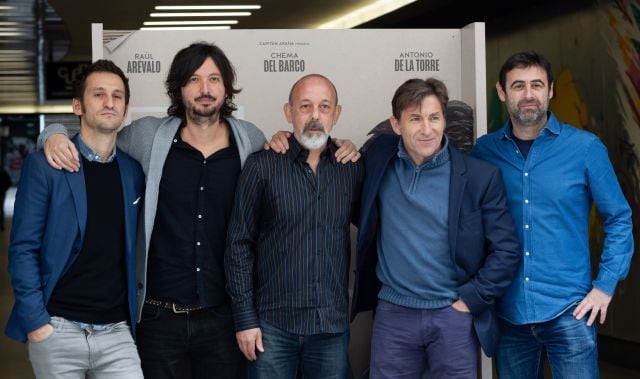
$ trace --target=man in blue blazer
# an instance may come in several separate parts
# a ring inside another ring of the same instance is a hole
[[[359,312],[376,308],[373,330],[370,378],[421,377],[427,361],[431,378],[476,377],[478,365],[478,342],[488,356],[493,354],[498,337],[494,304],[511,282],[522,255],[507,205],[500,171],[489,164],[464,155],[450,145],[444,133],[445,125],[444,112],[448,100],[447,89],[441,81],[434,79],[411,79],[398,88],[392,100],[393,114],[391,122],[395,135],[381,135],[369,144],[363,154],[366,170],[366,176],[362,194],[352,318]]]
[[[49,166],[42,152],[28,156],[23,167],[17,192],[9,252],[9,266],[16,301],[5,331],[7,336],[28,344],[29,357],[37,377],[66,377],[107,376],[113,378],[142,378],[140,362],[132,335],[136,317],[135,247],[138,213],[142,205],[141,196],[144,190],[144,178],[140,165],[115,147],[117,132],[126,113],[129,96],[128,82],[122,71],[110,61],[100,60],[86,68],[74,88],[73,111],[80,119],[80,133],[73,140],[81,155],[81,163],[79,172],[58,171]]]

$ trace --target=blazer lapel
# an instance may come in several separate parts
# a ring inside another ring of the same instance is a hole
[[[65,171],[65,175],[71,191],[74,202],[76,214],[81,236],[81,241],[84,241],[84,236],[86,228],[87,216],[87,206],[86,189],[82,163],[81,161],[79,171],[75,173]]]
[[[466,166],[460,152],[454,148],[450,147],[451,170],[450,181],[449,210],[449,240],[451,255],[454,262],[455,262],[455,253],[457,245],[458,224],[461,208],[463,195],[466,187]]]

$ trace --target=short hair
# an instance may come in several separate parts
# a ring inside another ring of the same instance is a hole
[[[288,100],[289,104],[291,104],[293,99],[293,94],[298,85],[303,81],[309,78],[313,77],[323,79],[329,83],[331,88],[332,88],[335,96],[336,104],[337,106],[338,102],[338,94],[335,85],[332,83],[333,82],[323,75],[319,74],[309,74],[302,77],[295,82],[291,88],[289,94]]]
[[[167,92],[171,102],[167,112],[170,116],[174,116],[185,119],[186,111],[183,101],[181,91],[182,87],[186,85],[189,79],[205,61],[208,57],[212,59],[220,71],[225,91],[225,99],[220,111],[221,116],[230,116],[237,108],[233,101],[234,95],[242,91],[234,87],[236,79],[235,69],[223,51],[213,43],[197,42],[179,51],[175,56],[171,65],[165,84]]]
[[[116,64],[109,60],[104,59],[100,59],[84,67],[80,75],[73,83],[73,98],[82,100],[86,87],[87,78],[92,74],[102,72],[112,73],[120,77],[123,82],[125,89],[125,104],[128,105],[130,97],[130,91],[128,79],[120,68]]]
[[[502,89],[506,90],[506,79],[507,73],[516,68],[528,68],[533,66],[537,66],[546,71],[548,83],[547,83],[549,87],[553,82],[553,75],[550,62],[541,54],[534,51],[530,51],[526,52],[519,52],[512,55],[508,58],[502,66],[499,73],[499,83]]]
[[[426,96],[434,96],[439,100],[444,115],[448,101],[448,91],[445,84],[441,81],[435,78],[419,79],[415,78],[406,81],[396,90],[392,99],[392,113],[395,118],[399,120],[403,110],[409,107],[419,105]]]

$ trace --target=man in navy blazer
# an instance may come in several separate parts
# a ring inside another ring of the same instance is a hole
[[[371,142],[363,153],[366,170],[360,213],[352,319],[359,312],[376,308],[372,340],[370,378],[421,377],[427,363],[432,378],[462,377],[476,378],[478,365],[478,342],[488,356],[493,354],[498,336],[494,304],[511,282],[521,257],[521,251],[507,205],[500,170],[486,163],[464,155],[449,144],[444,132],[445,125],[444,112],[448,100],[447,89],[441,81],[434,79],[411,79],[398,88],[392,100],[393,114],[391,121],[395,135],[381,135]]]
[[[79,172],[58,171],[49,166],[42,151],[32,154],[25,160],[17,192],[9,252],[9,264],[15,301],[5,332],[7,336],[28,344],[29,357],[37,377],[65,377],[106,376],[114,378],[142,378],[140,362],[132,335],[135,324],[136,304],[135,247],[138,213],[142,205],[141,196],[144,190],[144,176],[138,163],[115,147],[117,132],[126,113],[129,96],[127,79],[119,68],[109,61],[100,60],[86,68],[74,89],[73,112],[80,117],[80,133],[73,139],[82,157]]]

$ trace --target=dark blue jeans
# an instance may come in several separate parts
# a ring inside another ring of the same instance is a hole
[[[300,335],[292,334],[261,321],[261,327],[264,352],[257,355],[257,360],[249,363],[249,379],[291,379],[296,378],[297,367],[301,364],[305,379],[346,379],[351,377],[348,361],[348,354],[349,332],[334,334]]]
[[[479,346],[473,327],[472,314],[460,312],[450,306],[436,309],[412,309],[379,300],[374,320],[371,353],[370,378],[409,379],[421,378],[426,370],[425,361],[432,379],[451,378],[462,378],[466,379],[477,378]]]
[[[229,307],[215,307],[188,313],[177,314],[172,311],[145,304],[143,309],[141,322],[137,330],[137,343],[145,378],[161,379],[170,378],[246,378],[246,360],[238,348],[231,313]]]
[[[590,327],[586,325],[588,315],[581,320],[576,320],[572,313],[576,306],[570,308],[561,315],[550,321],[535,324],[515,325],[503,320],[500,321],[501,336],[496,355],[496,364],[498,375],[501,379],[539,379],[543,377],[543,360],[546,351],[553,377],[567,379],[594,379],[599,378],[599,372],[597,358],[597,344],[595,324]]]

